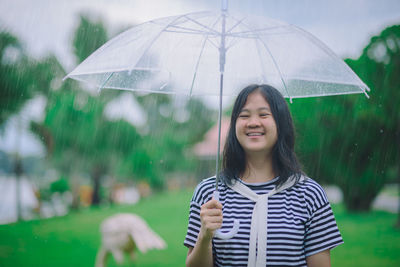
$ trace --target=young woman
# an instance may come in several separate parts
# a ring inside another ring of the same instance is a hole
[[[242,90],[235,102],[231,118],[231,124],[224,150],[223,169],[219,185],[220,201],[211,198],[215,187],[215,177],[203,180],[195,190],[190,206],[189,224],[184,244],[189,249],[186,261],[186,266],[316,266],[321,267],[330,266],[330,250],[343,242],[335,221],[331,208],[325,193],[321,186],[313,180],[304,176],[294,153],[294,129],[291,116],[286,102],[277,89],[267,85],[250,85]],[[232,227],[234,218],[240,221],[239,231],[233,238],[225,240],[215,238],[214,233],[218,228],[225,232]]]

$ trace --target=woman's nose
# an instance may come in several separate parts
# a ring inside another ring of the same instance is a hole
[[[258,118],[252,116],[252,117],[249,118],[247,126],[250,127],[256,127],[260,126],[260,122],[259,122]]]

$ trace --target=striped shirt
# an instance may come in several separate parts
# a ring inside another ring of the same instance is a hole
[[[298,183],[294,186],[269,197],[267,236],[267,266],[306,266],[306,257],[337,246],[343,242],[330,206],[323,188],[311,178],[307,178],[305,181]],[[240,221],[239,231],[232,239],[222,240],[214,238],[212,242],[214,266],[247,266],[248,259],[251,217],[255,202],[239,194],[220,182],[219,185],[220,201],[223,206],[223,222],[222,231],[231,230],[234,218]],[[211,199],[215,186],[215,176],[204,180],[196,187],[190,204],[189,223],[184,245],[188,247],[194,247],[200,230],[200,209],[202,205]],[[266,183],[253,184],[243,183],[258,194],[266,194],[274,188],[276,178]]]

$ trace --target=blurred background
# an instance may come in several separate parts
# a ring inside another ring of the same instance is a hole
[[[70,79],[63,81],[63,77],[105,42],[130,27],[155,18],[197,11],[220,9],[220,1],[171,0],[57,1],[0,0],[0,266],[7,266],[93,266],[100,243],[99,224],[108,216],[121,212],[137,213],[166,241],[168,249],[137,254],[134,266],[184,266],[187,250],[183,245],[186,230],[189,206],[192,192],[197,183],[215,173],[216,144],[217,98],[187,98],[180,96],[133,93],[107,90],[95,95],[83,85]],[[310,32],[326,44],[346,62],[371,89],[369,100],[361,95],[333,96],[322,98],[296,99],[289,105],[295,122],[297,137],[296,150],[307,174],[325,187],[345,243],[332,251],[332,266],[400,266],[400,231],[399,202],[400,170],[400,2],[395,0],[322,1],[256,0],[252,1],[230,0],[229,10],[270,17],[294,24]],[[232,99],[226,98],[224,104],[223,134],[227,130]],[[127,258],[122,266],[132,266]],[[108,266],[117,266],[111,258]]]

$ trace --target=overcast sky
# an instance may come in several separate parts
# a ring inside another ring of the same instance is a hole
[[[221,2],[216,0],[53,0],[0,0],[0,29],[9,31],[18,37],[31,55],[39,58],[50,52],[54,53],[63,64],[67,72],[71,71],[76,65],[71,48],[73,34],[78,24],[79,14],[88,13],[95,17],[101,18],[112,33],[124,27],[157,18],[191,12],[220,9]],[[265,16],[285,21],[298,26],[310,32],[326,44],[342,58],[348,57],[357,58],[372,36],[380,33],[385,27],[395,24],[400,24],[400,0],[394,0],[264,0],[232,0],[227,2],[229,11],[233,13],[242,12],[251,15]],[[16,147],[15,131],[0,137],[0,149],[7,147]],[[32,137],[24,135],[23,140],[19,146],[30,152],[23,154],[31,154],[38,150],[38,144],[33,145]],[[34,105],[43,104],[43,100],[37,100]],[[16,125],[15,121],[9,125]]]
[[[1,28],[11,31],[21,39],[29,52],[36,56],[41,56],[51,51],[61,60],[68,72],[75,66],[71,50],[71,40],[78,23],[78,17],[80,13],[88,13],[102,18],[105,22],[108,29],[116,30],[123,26],[132,25],[160,17],[205,10],[220,10],[220,1],[216,0],[58,0],[0,0],[0,22]],[[240,12],[279,19],[298,26],[310,32],[325,43],[341,57],[358,57],[363,47],[368,43],[371,36],[377,34],[388,25],[400,23],[400,0],[329,0],[325,1],[317,0],[229,0],[228,7],[230,12]]]

